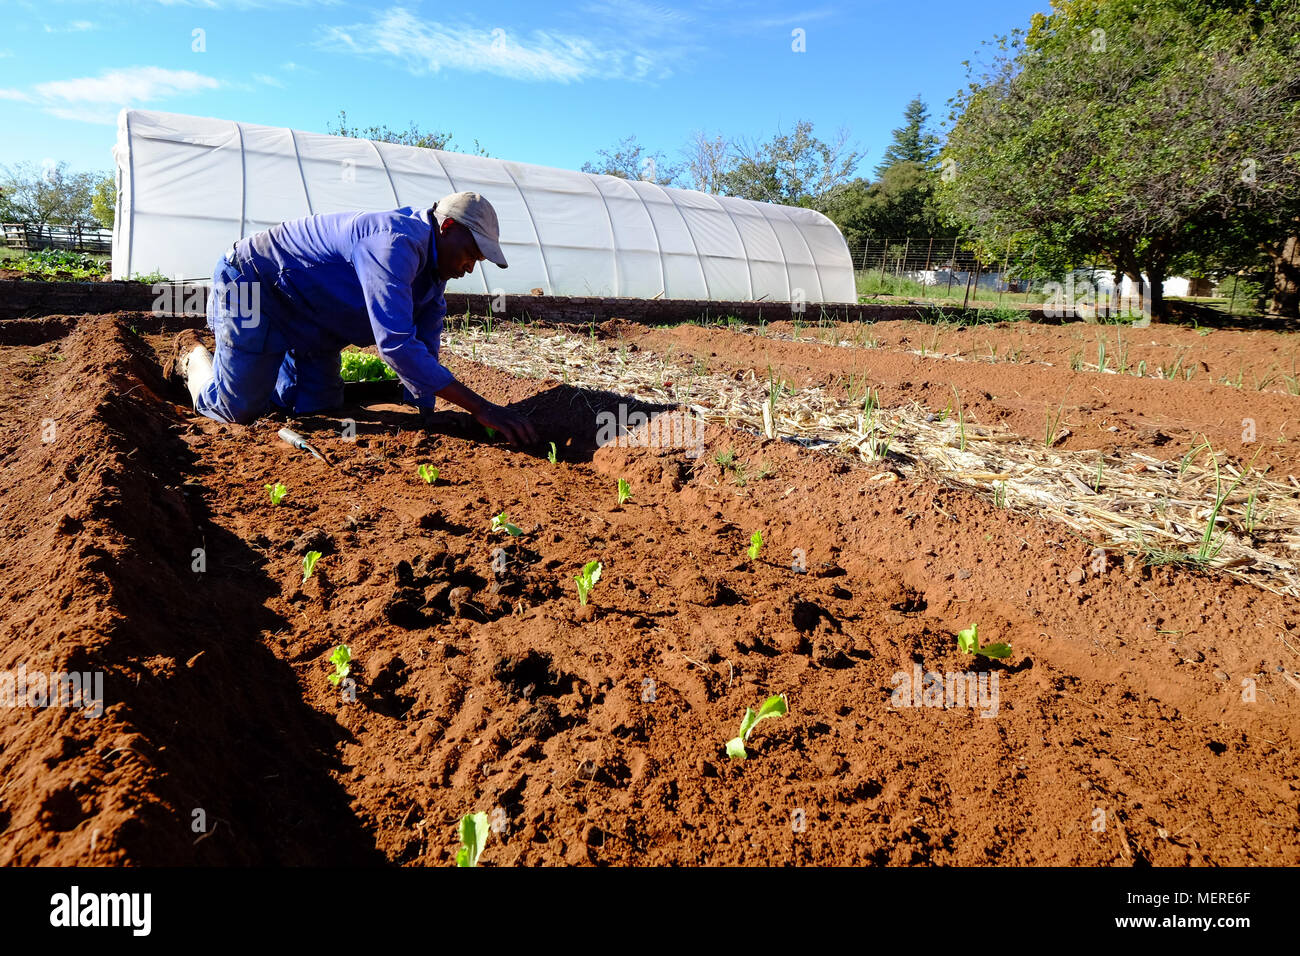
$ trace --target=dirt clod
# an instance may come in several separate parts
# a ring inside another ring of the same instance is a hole
[[[309,551],[317,551],[322,555],[334,553],[335,549],[334,539],[328,533],[319,528],[313,528],[304,532],[292,541],[292,549],[294,553],[305,554]]]

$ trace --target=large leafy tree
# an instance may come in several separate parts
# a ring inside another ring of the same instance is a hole
[[[718,179],[721,193],[741,198],[822,209],[833,191],[850,182],[863,154],[850,147],[847,131],[840,131],[833,140],[825,141],[816,136],[812,122],[801,119],[790,133],[778,133],[765,143],[739,142],[734,145],[735,158],[733,164]]]
[[[905,110],[903,126],[892,131],[892,142],[883,155],[881,163],[875,167],[875,175],[879,180],[895,164],[907,162],[928,169],[934,165],[940,150],[940,140],[929,129],[929,112],[922,99],[918,96],[909,102]]]
[[[995,249],[1028,230],[1079,257],[1104,256],[1129,276],[1147,275],[1153,316],[1164,313],[1160,285],[1174,267],[1240,257],[1266,240],[1282,246],[1300,209],[1300,6],[1289,0],[1056,0],[1051,15],[1035,14],[1029,29],[999,39],[994,64],[954,99],[953,127],[943,153],[945,186],[939,191],[944,210]]]
[[[92,197],[95,184],[105,174],[86,172],[78,173],[69,171],[67,162],[41,167],[29,162],[20,162],[11,167],[0,167],[0,218],[7,222],[22,222],[37,225],[80,225],[84,227],[97,227],[98,223],[92,211]]]

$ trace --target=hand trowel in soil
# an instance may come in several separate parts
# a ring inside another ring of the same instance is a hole
[[[298,449],[307,451],[320,460],[329,466],[333,465],[324,456],[300,435],[292,430],[287,428],[281,428],[278,433],[279,437],[292,446]]]

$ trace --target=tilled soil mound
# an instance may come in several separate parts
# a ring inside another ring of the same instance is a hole
[[[463,813],[491,815],[485,863],[1291,864],[1300,862],[1294,746],[1299,699],[1277,675],[1295,666],[1280,637],[1296,645],[1294,602],[1234,581],[1170,568],[1090,567],[1088,543],[953,490],[722,428],[708,428],[702,449],[596,446],[596,413],[616,407],[619,397],[453,363],[457,376],[495,401],[521,403],[557,447],[557,462],[484,442],[460,414],[439,414],[426,430],[405,407],[373,403],[290,423],[332,459],[330,468],[278,441],[278,420],[228,427],[186,413],[181,389],[159,374],[167,338],[139,339],[123,318],[82,319],[68,338],[40,349],[2,349],[4,671],[103,671],[104,716],[67,708],[15,708],[3,729],[2,861],[17,863],[450,863]],[[746,709],[780,692],[790,713],[757,725],[742,763],[724,755]],[[1012,645],[1006,661],[963,655],[954,635],[977,621],[980,642]],[[604,563],[588,607],[579,607],[572,577],[591,559]],[[946,700],[927,673],[984,691],[974,702]],[[329,654],[345,643],[355,659],[347,682],[331,685]],[[521,535],[490,531],[491,518],[504,510]],[[263,486],[281,481],[289,492],[273,507]],[[616,503],[616,479],[629,481],[633,499]],[[441,469],[433,485],[417,476],[420,463]],[[764,538],[756,559],[745,552],[756,529]],[[305,553],[322,555],[304,580]]]
[[[220,548],[234,562],[241,547],[204,522],[202,498],[180,484],[194,457],[177,435],[178,420],[164,390],[154,353],[120,321],[84,321],[36,366],[6,368],[4,392],[0,591],[4,596],[1,671],[27,673],[101,672],[103,708],[14,706],[0,730],[4,787],[0,800],[0,861],[6,864],[317,863],[373,857],[321,755],[339,733],[299,701],[291,674],[259,643],[259,630],[273,620],[259,606],[270,590],[249,579],[194,573],[194,547]],[[224,825],[239,839],[216,840]]]

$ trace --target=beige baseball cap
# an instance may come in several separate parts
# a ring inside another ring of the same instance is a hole
[[[497,214],[490,202],[479,193],[471,191],[463,191],[448,195],[437,201],[434,211],[440,227],[443,220],[448,218],[467,227],[473,235],[479,250],[486,259],[503,269],[508,267],[499,243],[499,224]]]

